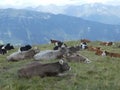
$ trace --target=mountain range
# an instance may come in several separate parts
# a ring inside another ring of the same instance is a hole
[[[29,7],[25,9],[29,9],[38,11],[43,12],[47,12],[55,14],[62,14],[71,16],[80,17],[87,20],[95,21],[107,24],[116,24],[120,25],[120,6],[109,5],[98,3],[93,3],[89,4],[75,5],[56,6],[56,5],[40,6],[39,6],[32,8]]]
[[[33,10],[18,9],[14,9],[8,8],[10,9],[0,9],[0,43],[7,43],[9,42],[15,45],[30,44],[44,44],[49,42],[51,38],[52,39],[57,39],[62,41],[73,40],[79,40],[83,38],[87,38],[91,40],[98,40],[115,41],[119,41],[120,37],[120,25],[117,25],[105,24],[93,21],[85,20],[81,18],[77,17],[70,16],[59,14],[57,14],[45,13]]]

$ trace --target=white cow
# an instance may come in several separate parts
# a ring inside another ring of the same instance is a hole
[[[11,55],[7,56],[7,60],[10,61],[17,61],[27,59],[33,58],[33,57],[36,53],[40,52],[40,50],[36,48],[35,49],[31,49],[27,51],[18,52],[20,51],[12,53]]]
[[[45,50],[38,53],[34,56],[34,59],[37,60],[45,60],[56,59],[61,57],[65,54],[67,54],[67,48],[62,48],[58,50]]]

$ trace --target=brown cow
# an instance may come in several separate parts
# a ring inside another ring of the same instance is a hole
[[[105,54],[111,57],[116,57],[120,58],[120,53],[119,53],[107,52],[108,51],[104,52],[107,53]]]
[[[91,51],[95,51],[100,50],[101,47],[98,47],[88,46],[88,50]]]
[[[59,74],[63,74],[64,72],[70,70],[70,65],[69,67],[68,63],[67,63],[62,60],[58,60],[60,61],[52,63],[42,64],[37,62],[26,66],[26,67],[19,70],[18,71],[18,76],[20,77],[24,77],[29,78],[35,76],[45,77],[46,76],[59,76]]]
[[[90,40],[86,39],[82,39],[79,41],[84,42],[88,43],[91,42]]]
[[[109,46],[114,45],[114,43],[112,42],[101,42],[100,45]]]
[[[112,57],[116,57],[120,58],[120,53],[116,53],[105,51],[97,50],[95,54],[97,55],[108,56]]]
[[[54,44],[58,42],[60,42],[62,41],[50,39],[50,43],[53,43]]]
[[[103,55],[101,56],[106,56],[106,54],[107,56],[106,51],[98,50],[96,50],[95,54],[100,56]]]

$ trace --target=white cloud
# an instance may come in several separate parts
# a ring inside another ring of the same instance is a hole
[[[77,5],[87,3],[96,3],[97,1],[97,3],[112,4],[119,4],[120,2],[120,0],[0,0],[0,7],[5,7],[3,6],[8,7],[15,6],[20,7],[31,6],[46,5],[52,4],[59,5],[72,4],[76,5],[77,3]]]

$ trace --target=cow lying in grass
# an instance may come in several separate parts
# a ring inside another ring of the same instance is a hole
[[[101,47],[98,47],[88,46],[88,51],[97,51],[101,49]]]
[[[59,76],[59,75],[64,73],[66,71],[70,70],[70,65],[69,67],[68,63],[67,63],[62,60],[58,60],[60,61],[52,63],[42,64],[37,62],[33,64],[31,64],[27,66],[26,67],[19,70],[18,71],[18,76],[20,77],[24,77],[29,78],[35,76],[45,77],[46,76]]]
[[[86,57],[79,54],[75,54],[68,56],[64,56],[65,60],[69,62],[79,62],[90,63],[91,61],[87,58]]]
[[[81,50],[80,46],[73,46],[66,48],[68,49],[68,53],[71,54],[77,53],[77,52]]]
[[[68,51],[67,48],[61,48],[58,50],[45,50],[38,53],[34,56],[34,59],[37,60],[48,60],[53,59],[62,58],[63,55],[68,53],[66,52]]]
[[[98,50],[98,52],[97,50],[95,54],[98,55],[107,56],[120,58],[120,53],[109,52],[107,51]]]
[[[114,42],[100,42],[100,45],[109,46],[114,45]]]
[[[36,48],[35,49],[31,49],[27,51],[18,52],[20,51],[12,53],[11,55],[7,56],[7,60],[10,61],[20,61],[21,60],[33,58],[33,56],[39,52],[40,50]]]

